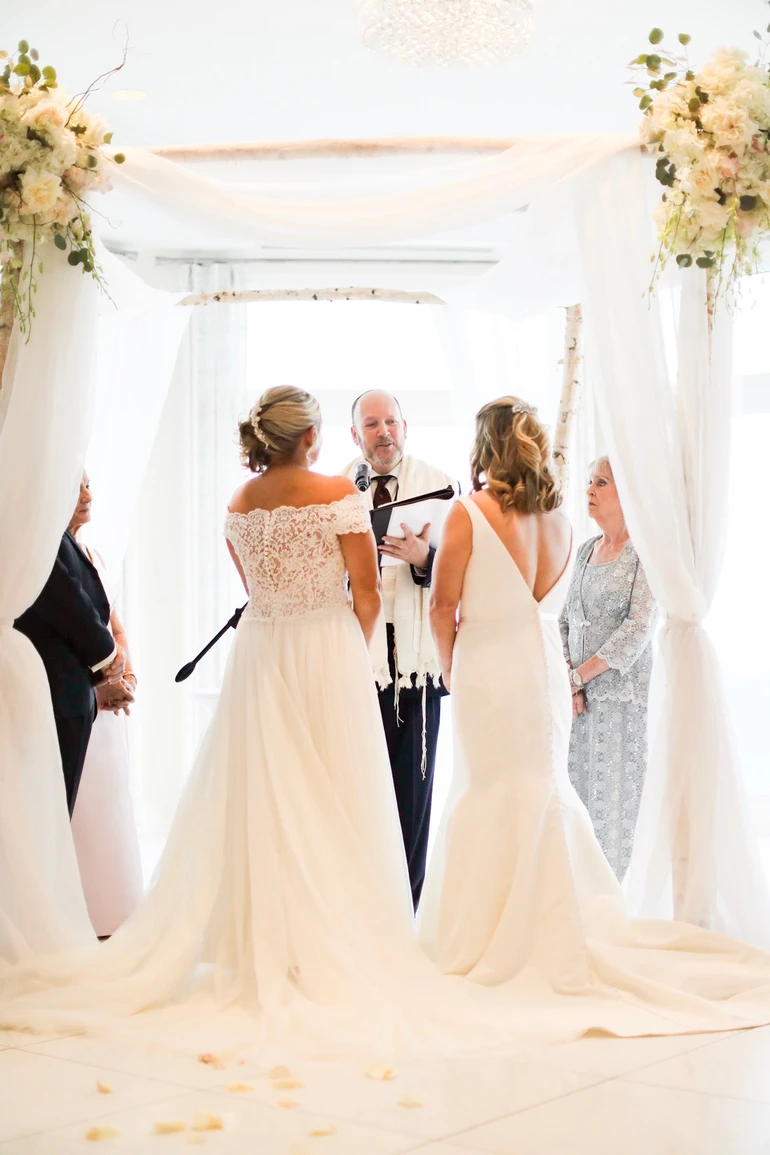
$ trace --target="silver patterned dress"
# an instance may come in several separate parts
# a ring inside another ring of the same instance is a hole
[[[598,840],[617,877],[622,880],[629,862],[647,760],[647,704],[652,661],[651,643],[656,619],[656,605],[636,552],[629,541],[615,560],[605,564],[588,564],[598,536],[581,545],[560,623],[566,659],[576,668],[594,655],[605,660],[611,668],[588,683],[585,690],[587,712],[573,719],[568,771],[573,785],[590,814]]]

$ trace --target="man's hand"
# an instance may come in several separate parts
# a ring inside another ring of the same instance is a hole
[[[389,556],[413,566],[418,569],[426,569],[430,552],[429,543],[430,523],[425,526],[419,537],[407,526],[402,523],[401,527],[405,535],[404,539],[385,536],[379,548],[380,553]]]
[[[117,652],[108,666],[104,667],[101,671],[105,683],[119,683],[122,677],[125,669],[125,653],[119,646]]]
[[[117,683],[102,683],[96,689],[97,704],[100,710],[110,710],[117,715],[122,709],[128,716],[130,713],[129,706],[136,700],[131,687],[126,681]]]

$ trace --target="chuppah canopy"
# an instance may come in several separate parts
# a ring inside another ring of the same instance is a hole
[[[501,154],[401,176],[390,189],[337,186],[236,186],[135,148],[113,176],[122,193],[142,198],[205,233],[255,243],[328,250],[403,241],[491,219],[530,205],[528,240],[510,258],[516,278],[539,308],[566,303],[563,293],[581,289],[590,375],[632,538],[665,616],[651,757],[630,881],[634,912],[673,914],[766,944],[770,921],[765,882],[744,812],[743,793],[713,649],[702,624],[716,586],[726,511],[710,479],[713,446],[722,429],[730,398],[729,317],[721,308],[710,354],[705,277],[694,269],[675,275],[672,292],[680,297],[678,378],[672,382],[664,353],[661,299],[648,294],[654,235],[649,187],[650,166],[633,137],[586,136],[522,140]],[[36,526],[36,565],[8,567],[0,586],[0,674],[3,701],[37,701],[43,696],[42,668],[30,652],[20,662],[10,622],[35,599],[50,568],[71,505],[88,437],[91,398],[116,396],[116,376],[85,353],[105,324],[131,324],[124,303],[108,322],[94,285],[77,288],[84,307],[61,323],[53,319],[66,273],[54,263],[40,278],[38,316],[28,344],[16,337],[4,378],[0,465],[0,546],[4,557],[25,558],[30,515]],[[29,901],[46,889],[63,896],[62,909],[78,907],[79,880],[67,842],[67,816],[53,741],[53,719],[20,709],[0,714],[0,764],[9,798],[30,778],[28,762],[34,756],[39,813],[28,805],[23,813],[29,858],[47,864]],[[65,928],[43,931],[21,896],[28,885],[14,861],[0,859],[0,952],[14,954],[66,944]],[[25,507],[13,507],[22,448],[32,444],[32,422],[70,406],[79,416],[29,478]],[[180,330],[153,323],[159,356],[144,355],[156,401],[164,392]],[[185,312],[169,295],[153,295],[139,282],[134,309],[156,318]],[[501,307],[492,272],[488,284],[475,290],[478,307]],[[48,745],[30,753],[27,734],[34,723]],[[3,825],[21,819],[0,807],[0,845],[7,846]],[[511,278],[498,275],[498,285],[510,294]],[[107,430],[102,421],[96,433],[102,444]]]

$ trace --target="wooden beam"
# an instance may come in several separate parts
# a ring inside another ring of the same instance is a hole
[[[153,154],[173,161],[186,163],[223,161],[284,160],[314,158],[343,158],[402,155],[459,154],[493,154],[505,151],[517,145],[517,138],[505,137],[457,137],[405,137],[340,140],[330,139],[275,142],[240,142],[161,146],[147,149]]]

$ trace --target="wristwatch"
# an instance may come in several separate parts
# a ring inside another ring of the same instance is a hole
[[[585,684],[578,670],[570,670],[570,679],[573,685],[578,689],[583,689]]]

